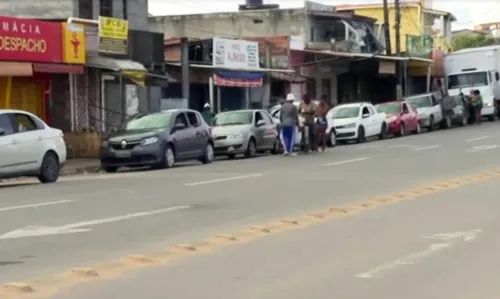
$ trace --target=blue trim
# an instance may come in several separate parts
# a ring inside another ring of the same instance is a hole
[[[245,72],[225,71],[216,71],[216,75],[220,76],[222,78],[232,80],[242,80],[257,81],[263,79],[264,75],[264,73],[260,72]]]

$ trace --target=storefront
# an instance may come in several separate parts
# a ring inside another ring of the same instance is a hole
[[[0,16],[0,53],[0,109],[18,109],[28,111],[35,114],[45,120],[50,120],[50,93],[53,74],[62,73],[77,73],[83,70],[81,66],[63,64],[63,34],[61,23],[40,21],[36,20],[6,17]]]

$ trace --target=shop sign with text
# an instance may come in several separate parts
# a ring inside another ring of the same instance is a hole
[[[219,68],[249,70],[257,70],[260,68],[259,61],[259,47],[258,42],[253,41],[228,39],[215,37],[213,40],[213,66]]]
[[[99,52],[108,54],[123,55],[127,55],[128,51],[128,21],[121,19],[106,17],[99,16]]]
[[[68,23],[62,23],[63,43],[63,62],[73,64],[86,64],[86,53],[85,36],[84,27],[82,24]]]
[[[62,59],[62,42],[61,25],[57,22],[49,22],[30,19],[15,18],[0,16],[0,60],[15,61],[40,62],[59,63]]]

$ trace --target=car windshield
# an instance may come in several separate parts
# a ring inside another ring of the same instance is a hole
[[[133,118],[128,121],[122,126],[122,130],[130,131],[133,130],[140,130],[157,129],[169,127],[172,116],[172,113],[168,112],[163,112],[161,113],[148,114],[141,116],[137,116]]]
[[[377,112],[382,113],[396,114],[400,112],[401,111],[400,104],[398,103],[388,103],[386,104],[381,104],[376,106],[376,108]]]
[[[253,116],[253,112],[251,111],[235,111],[233,112],[226,112],[219,114],[215,117],[214,122],[213,121],[214,126],[223,126],[238,125],[242,125],[251,124],[252,122]]]
[[[351,118],[358,117],[360,108],[359,106],[354,106],[356,107],[337,107],[333,109],[332,114],[333,118],[341,119],[342,118]]]
[[[486,72],[475,72],[471,73],[452,75],[448,76],[448,88],[451,89],[462,88],[482,86],[488,85],[487,74]]]
[[[432,105],[429,96],[421,96],[423,97],[419,97],[409,98],[405,100],[411,105],[417,108],[431,107]]]

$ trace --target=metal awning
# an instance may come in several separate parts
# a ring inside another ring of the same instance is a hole
[[[286,73],[295,73],[295,70],[274,69],[265,68],[253,69],[228,69],[212,66],[214,65],[194,64],[190,63],[189,66],[194,68],[211,69],[215,70],[216,69],[222,69],[230,71],[249,72],[267,72]],[[181,67],[181,63],[177,62],[165,62],[166,65]]]
[[[0,76],[10,77],[11,76],[23,76],[28,77],[33,76],[33,70],[32,65],[31,63],[23,62],[8,62],[2,61],[4,62],[0,62]]]
[[[110,70],[115,71],[138,71],[147,72],[147,70],[141,63],[130,60],[118,59],[106,57],[96,56],[88,56],[86,66],[90,67]]]

